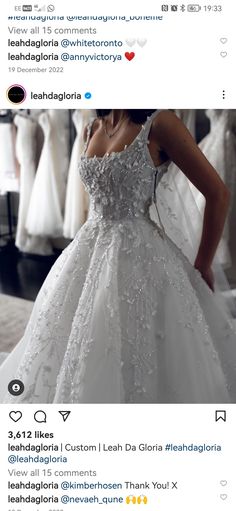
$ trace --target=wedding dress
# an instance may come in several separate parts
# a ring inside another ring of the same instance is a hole
[[[14,123],[17,127],[16,144],[16,154],[20,167],[20,189],[18,215],[15,245],[22,251],[29,253],[34,253],[44,255],[48,255],[52,253],[52,248],[47,239],[37,236],[30,236],[25,227],[29,204],[34,182],[36,170],[36,161],[35,157],[36,147],[36,134],[37,124],[28,117],[24,117],[17,114],[14,118]]]
[[[88,199],[78,170],[79,160],[84,147],[83,139],[84,129],[91,119],[95,116],[93,110],[75,110],[72,117],[76,130],[76,136],[72,151],[68,176],[68,179],[66,195],[65,212],[63,232],[64,236],[68,238],[74,238],[79,228],[82,226],[86,219],[86,212],[88,209]]]
[[[61,177],[58,170],[54,142],[53,130],[51,118],[47,112],[43,112],[39,117],[39,124],[41,125],[44,135],[44,142],[31,196],[26,223],[26,229],[30,234],[45,237],[59,237],[62,233],[63,223],[61,205],[62,192],[60,187],[61,183]]]
[[[236,400],[236,334],[226,312],[199,273],[160,227],[149,218],[149,207],[155,197],[155,188],[168,168],[168,162],[155,168],[148,149],[148,136],[155,113],[146,122],[133,142],[121,152],[90,158],[85,154],[81,157],[80,168],[81,177],[90,195],[90,210],[88,219],[55,263],[39,293],[23,338],[0,368],[0,397],[2,402],[21,403],[225,403]],[[10,379],[21,379],[26,387],[22,396],[13,397],[6,391]]]
[[[69,114],[68,110],[64,109],[49,109],[47,112],[50,119],[53,154],[56,172],[57,186],[60,204],[62,213],[64,211],[66,190],[66,185],[68,172],[69,162]]]
[[[6,115],[6,120],[0,118],[0,194],[4,195],[7,192],[19,192],[19,178],[18,171],[15,158],[14,139],[15,128],[12,121],[8,122],[7,123],[8,119]]]

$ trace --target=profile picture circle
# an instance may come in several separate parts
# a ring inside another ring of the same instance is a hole
[[[10,102],[14,104],[20,104],[25,101],[26,97],[27,94],[25,89],[22,85],[16,84],[12,85],[7,89],[7,97]]]

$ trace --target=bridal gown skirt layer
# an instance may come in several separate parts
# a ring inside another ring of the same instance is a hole
[[[1,401],[16,403],[192,403],[213,403],[234,401],[236,396],[235,365],[235,332],[217,299],[202,279],[198,271],[193,268],[179,249],[160,230],[150,219],[140,218],[115,221],[90,218],[84,225],[56,262],[40,291],[24,336],[16,348],[0,368]],[[25,391],[20,397],[11,397],[6,390],[10,379],[21,379],[25,386]]]

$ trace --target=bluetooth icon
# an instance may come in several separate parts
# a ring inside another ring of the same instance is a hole
[[[184,12],[186,9],[185,5],[183,3],[180,7],[180,11]]]

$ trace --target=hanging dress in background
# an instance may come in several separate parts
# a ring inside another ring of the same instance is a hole
[[[50,120],[51,128],[52,146],[54,151],[54,160],[57,171],[56,174],[58,191],[60,203],[62,214],[64,214],[65,200],[66,190],[66,186],[68,174],[69,160],[69,113],[68,109],[48,109],[47,112],[49,116]]]
[[[46,237],[57,237],[61,236],[63,228],[63,221],[61,207],[62,188],[60,188],[61,182],[61,178],[59,174],[55,152],[52,123],[48,112],[43,112],[39,117],[39,123],[42,128],[44,135],[44,142],[35,179],[30,202],[29,207],[26,224],[26,228],[29,234]]]
[[[37,123],[35,122],[29,117],[22,116],[17,114],[14,119],[14,123],[17,127],[16,142],[16,154],[20,167],[20,186],[18,215],[15,244],[22,252],[39,254],[42,255],[48,255],[52,254],[52,248],[50,243],[47,239],[42,237],[29,235],[25,227],[27,215],[33,187],[36,171],[36,141]]]
[[[17,163],[15,153],[15,127],[13,123],[13,118],[11,110],[2,110],[0,116],[0,194],[5,194],[8,192],[19,192],[19,170],[17,167]]]
[[[76,136],[72,151],[68,176],[65,208],[65,212],[63,232],[64,236],[73,239],[78,230],[83,224],[85,222],[88,209],[88,196],[81,179],[78,169],[80,157],[84,146],[84,141],[83,139],[85,126],[95,117],[95,111],[91,110],[76,110],[73,114],[73,121],[76,131]]]

